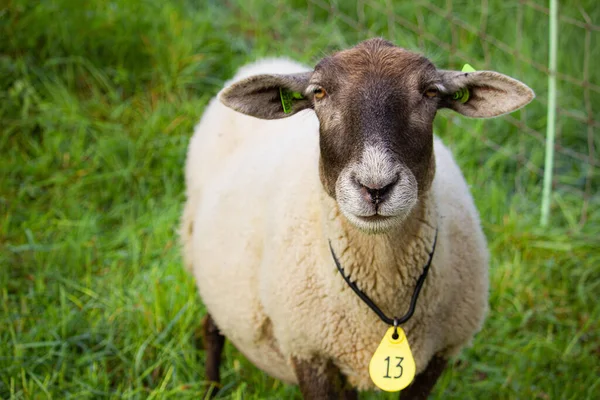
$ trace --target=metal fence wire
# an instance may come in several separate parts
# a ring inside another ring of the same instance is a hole
[[[465,62],[480,70],[495,70],[510,75],[532,86],[537,96],[535,101],[523,110],[496,120],[464,123],[452,114],[443,114],[443,124],[458,125],[492,151],[487,157],[500,157],[504,163],[515,167],[514,182],[507,182],[515,194],[526,194],[530,202],[539,203],[544,172],[544,151],[547,121],[546,112],[548,104],[549,4],[538,0],[484,0],[477,2],[462,0],[400,2],[391,0],[348,1],[338,0],[309,0],[305,2],[293,2],[291,7],[309,23],[313,20],[333,20],[340,31],[360,33],[357,38],[382,36],[404,47],[420,50],[443,68],[460,69]],[[555,209],[567,204],[578,213],[567,216],[569,224],[583,227],[590,218],[599,217],[600,162],[596,149],[600,148],[599,138],[595,134],[600,126],[600,116],[597,111],[600,98],[600,68],[590,64],[600,58],[600,9],[595,1],[565,1],[559,4],[558,31],[558,63],[555,75],[558,87],[552,199]],[[493,126],[512,126],[508,135],[498,135]]]

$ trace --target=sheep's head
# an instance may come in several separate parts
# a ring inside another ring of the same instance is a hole
[[[433,153],[433,121],[438,109],[449,108],[469,117],[488,118],[511,112],[529,103],[534,97],[532,90],[517,80],[492,71],[464,72],[439,70],[426,58],[393,45],[381,39],[371,39],[321,60],[311,72],[285,75],[257,75],[238,82],[223,90],[220,96],[221,101],[232,109],[258,118],[269,119],[284,118],[306,109],[313,109],[320,122],[320,177],[325,191],[336,200],[343,214],[357,227],[368,232],[382,232],[401,223],[414,208],[420,198],[430,187],[435,171],[435,159]],[[281,96],[286,98],[283,105]]]

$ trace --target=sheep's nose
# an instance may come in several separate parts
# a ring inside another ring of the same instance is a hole
[[[365,200],[375,205],[378,205],[386,200],[389,196],[393,188],[398,182],[398,178],[396,176],[391,182],[381,185],[366,184],[360,181],[357,182],[361,186],[360,190],[362,195]]]

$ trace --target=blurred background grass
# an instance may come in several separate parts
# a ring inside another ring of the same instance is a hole
[[[558,130],[551,228],[538,228],[547,102],[548,10],[541,0],[506,0],[413,2],[320,0],[277,2],[258,0],[199,1],[101,0],[4,0],[0,6],[0,398],[23,399],[66,398],[199,398],[204,391],[203,352],[196,348],[203,309],[191,278],[183,271],[175,232],[184,198],[182,169],[187,141],[205,105],[239,65],[263,56],[286,55],[312,64],[324,55],[372,36],[383,36],[399,45],[423,52],[441,67],[458,69],[467,61],[477,69],[494,69],[513,76],[533,87],[539,97],[524,110],[493,121],[469,120],[444,112],[438,117],[436,131],[454,151],[472,188],[492,251],[491,312],[483,331],[442,378],[435,391],[435,398],[554,399],[595,399],[600,391],[600,209],[599,138],[600,70],[592,62],[600,58],[600,9],[594,0],[561,3],[559,26]],[[225,386],[219,396],[233,399],[300,398],[298,390],[265,376],[228,345],[223,370]],[[380,394],[368,394],[364,398],[397,398]]]

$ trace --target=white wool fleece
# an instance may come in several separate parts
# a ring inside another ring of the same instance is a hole
[[[428,260],[436,229],[438,234],[436,251],[413,317],[404,325],[419,374],[435,354],[448,357],[457,353],[481,327],[487,310],[488,286],[488,254],[478,215],[463,176],[447,148],[436,137],[434,145],[436,172],[430,191],[419,195],[419,203],[400,228],[378,235],[366,235],[350,225],[338,208],[336,202],[325,194],[319,178],[319,123],[313,111],[304,111],[285,119],[265,121],[240,114],[213,100],[207,108],[190,142],[186,168],[187,201],[183,215],[181,232],[186,266],[193,272],[202,299],[221,332],[256,365],[272,376],[291,383],[297,383],[290,357],[307,359],[318,356],[330,359],[348,378],[349,383],[361,390],[374,388],[368,373],[369,361],[388,327],[350,289],[339,274],[329,251],[329,239],[347,275],[389,316],[401,316],[406,312],[417,280]],[[243,68],[235,80],[254,74],[300,72],[307,68],[286,60],[269,60]]]

